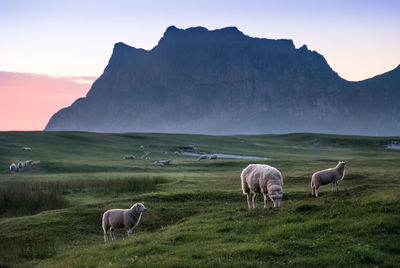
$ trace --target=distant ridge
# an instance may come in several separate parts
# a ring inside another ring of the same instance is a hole
[[[75,130],[105,132],[157,132],[223,134],[241,134],[310,132],[367,135],[400,135],[400,65],[391,71],[360,82],[346,81],[330,68],[324,57],[315,51],[310,51],[305,45],[296,50],[292,40],[276,40],[248,37],[235,27],[231,27],[210,31],[203,27],[180,29],[170,25],[155,47],[151,50],[137,49],[122,43],[115,44],[111,58],[101,77],[96,80],[85,98],[78,99],[69,107],[59,110],[52,117],[44,130]]]

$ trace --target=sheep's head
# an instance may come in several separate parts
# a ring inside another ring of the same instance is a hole
[[[338,165],[344,168],[346,168],[346,162],[344,161],[339,161]]]
[[[271,191],[268,195],[271,200],[273,203],[275,208],[279,208],[280,206],[280,200],[281,200],[283,196],[283,192],[281,191]]]
[[[147,210],[147,208],[142,204],[144,203],[138,203],[137,206],[140,212],[146,212]]]

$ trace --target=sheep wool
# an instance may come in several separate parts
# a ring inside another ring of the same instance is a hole
[[[106,211],[103,215],[102,221],[102,225],[104,233],[104,240],[107,244],[108,241],[107,234],[109,230],[112,241],[115,241],[114,231],[118,229],[126,229],[128,236],[132,233],[133,229],[139,224],[142,214],[142,213],[147,211],[146,207],[141,203],[136,203],[129,209],[111,209]]]
[[[267,194],[269,198],[270,198],[274,205],[274,207],[280,207],[280,201],[282,198],[284,193],[282,190],[283,181],[280,171],[273,167],[267,165],[261,164],[251,164],[242,171],[241,176],[242,189],[243,193],[247,196],[248,207],[251,208],[250,199],[250,190],[254,193],[252,198],[253,208],[257,207],[256,206],[256,198],[258,194],[262,194],[264,198],[264,209],[267,205]]]
[[[335,168],[331,168],[320,171],[317,172],[312,175],[311,180],[312,195],[316,197],[318,197],[318,190],[321,185],[325,185],[331,183],[332,183],[332,192],[334,191],[334,187],[335,185],[338,191],[339,189],[338,182],[344,178],[345,173],[346,163],[343,161],[339,161],[336,167]]]

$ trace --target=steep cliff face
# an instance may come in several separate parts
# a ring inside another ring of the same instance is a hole
[[[171,26],[166,31],[156,47],[149,51],[134,48],[119,42],[115,45],[111,59],[102,76],[95,81],[86,97],[79,99],[70,106],[54,114],[45,130],[75,130],[109,132],[133,132],[137,131],[221,134],[238,134],[297,132],[315,132],[375,135],[395,135],[400,133],[400,107],[395,100],[400,98],[400,67],[388,73],[360,82],[349,82],[339,77],[329,66],[323,56],[314,51],[308,50],[306,46],[296,49],[291,40],[274,40],[254,38],[245,35],[234,27],[211,31],[201,27],[191,28],[184,30]]]

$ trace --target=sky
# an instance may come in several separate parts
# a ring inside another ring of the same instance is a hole
[[[246,35],[274,39],[292,39],[297,47],[306,44],[310,50],[315,50],[324,56],[332,68],[343,78],[353,81],[359,81],[391,70],[400,64],[400,1],[390,0],[273,0],[254,1],[214,0],[178,0],[142,1],[130,0],[40,1],[0,0],[0,70],[4,73],[19,73],[19,83],[23,83],[26,74],[26,86],[20,87],[18,95],[11,91],[12,85],[3,81],[7,76],[0,76],[0,106],[4,106],[11,98],[23,99],[32,96],[43,96],[35,102],[28,101],[29,105],[24,102],[14,103],[13,117],[9,115],[11,110],[0,108],[0,130],[10,130],[43,129],[51,114],[63,107],[70,105],[74,99],[85,95],[90,88],[90,80],[76,82],[76,77],[90,77],[94,79],[101,75],[110,57],[114,43],[121,42],[139,48],[150,49],[155,46],[168,26],[173,25],[179,28],[203,26],[211,30],[229,26],[236,26]],[[39,74],[55,83],[52,88],[40,87],[40,80],[34,87],[29,84],[32,74]],[[27,117],[26,110],[28,105],[35,106],[28,109],[43,109],[47,111],[40,114],[29,115],[30,123],[17,119]],[[68,91],[64,83],[75,86]]]

